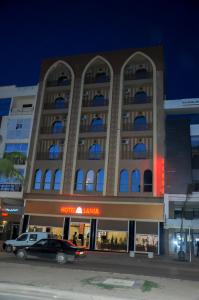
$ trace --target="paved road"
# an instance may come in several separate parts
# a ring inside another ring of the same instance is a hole
[[[115,300],[118,299],[144,300],[142,299],[159,300],[188,300],[199,300],[199,290],[198,286],[199,270],[199,260],[195,260],[192,264],[185,262],[181,263],[172,259],[163,258],[157,257],[151,260],[145,257],[130,258],[127,254],[90,252],[87,257],[78,261],[64,265],[59,265],[55,262],[32,260],[19,262],[13,254],[0,253],[0,300],[11,300],[26,299],[35,300],[46,299],[51,300],[50,296],[40,298],[35,294],[26,294],[26,298],[15,290],[12,296],[14,286],[19,286],[19,292],[24,291],[24,286],[30,288],[38,288],[55,291],[69,293],[66,296],[58,295],[52,299],[89,300],[101,300],[110,297]],[[118,287],[111,289],[104,288],[103,282],[110,279],[131,281],[154,282],[159,288],[154,288],[145,298],[140,288],[134,289],[130,289]],[[192,280],[190,281],[183,281],[176,278]],[[175,280],[169,278],[175,278]]]
[[[81,259],[73,264],[58,265],[54,262],[47,261],[29,260],[22,262],[29,266],[48,266],[52,268],[63,268],[75,270],[75,269],[95,271],[108,272],[112,272],[126,274],[134,274],[141,275],[162,277],[188,280],[195,281],[199,281],[199,258],[195,258],[195,259],[191,264],[188,262],[180,262],[172,258],[165,258],[157,257],[153,259],[149,259],[145,256],[133,258],[130,258],[127,254],[90,252],[86,258]],[[0,255],[0,263],[3,262],[9,264],[20,263],[14,255],[4,253]]]

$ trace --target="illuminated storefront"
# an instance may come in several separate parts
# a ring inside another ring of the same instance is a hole
[[[35,201],[29,198],[26,202],[23,231],[47,231],[52,233],[58,237],[74,241],[74,236],[76,236],[76,242],[78,246],[83,246],[90,250],[126,252],[132,250],[136,251],[160,253],[160,238],[163,214],[163,205],[160,203],[149,203],[148,205],[140,203],[124,203],[126,204],[117,203],[113,204],[109,203],[95,203],[73,201],[45,201]]]

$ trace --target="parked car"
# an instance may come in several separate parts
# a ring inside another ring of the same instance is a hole
[[[50,234],[45,232],[28,232],[22,234],[15,239],[13,240],[6,240],[3,244],[3,249],[7,252],[12,252],[14,246],[23,246],[23,247],[32,245],[36,242],[42,239],[49,238],[53,235]]]
[[[72,243],[70,241],[55,239],[43,239],[30,246],[26,247],[22,246],[17,246],[13,247],[13,251],[14,253],[19,259],[24,260],[28,258],[33,258],[54,260],[58,263],[63,264],[69,261],[73,261],[78,257],[82,257],[86,256],[87,252],[86,252],[85,248],[76,246]]]

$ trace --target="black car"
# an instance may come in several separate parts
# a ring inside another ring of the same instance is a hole
[[[13,247],[13,251],[17,258],[25,260],[25,259],[30,258],[47,259],[56,260],[58,263],[63,264],[69,261],[74,261],[76,257],[79,257],[84,256],[87,254],[85,250],[85,248],[76,246],[72,243],[70,241],[57,239],[41,239],[41,240],[32,245],[28,247],[18,246],[20,247]]]

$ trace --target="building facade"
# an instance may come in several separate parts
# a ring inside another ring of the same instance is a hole
[[[18,87],[14,86],[4,86],[0,87],[0,158],[7,158],[13,161],[15,169],[25,178],[26,173],[27,159],[29,151],[29,144],[31,136],[32,124],[34,114],[34,110],[36,102],[37,86]],[[0,177],[0,238],[4,239],[13,238],[17,236],[19,232],[20,222],[23,212],[24,203],[23,202],[23,182],[19,181],[19,179],[15,177],[6,177],[2,175]]]
[[[174,254],[181,250],[196,255],[199,248],[199,164],[199,99],[195,98],[196,99],[189,99],[169,100],[165,101],[166,121],[166,148],[165,171],[165,194],[164,198],[165,208],[165,251],[169,254]]]
[[[164,152],[163,61],[162,48],[157,47],[142,49],[130,49],[122,51],[67,57],[59,59],[46,60],[42,65],[30,150],[30,158],[28,162],[29,179],[26,183],[25,203],[23,221],[23,231],[30,230],[49,231],[61,237],[72,240],[76,231],[78,238],[78,243],[94,250],[123,251],[135,250],[140,251],[152,251],[156,253],[162,253],[164,211]]]

